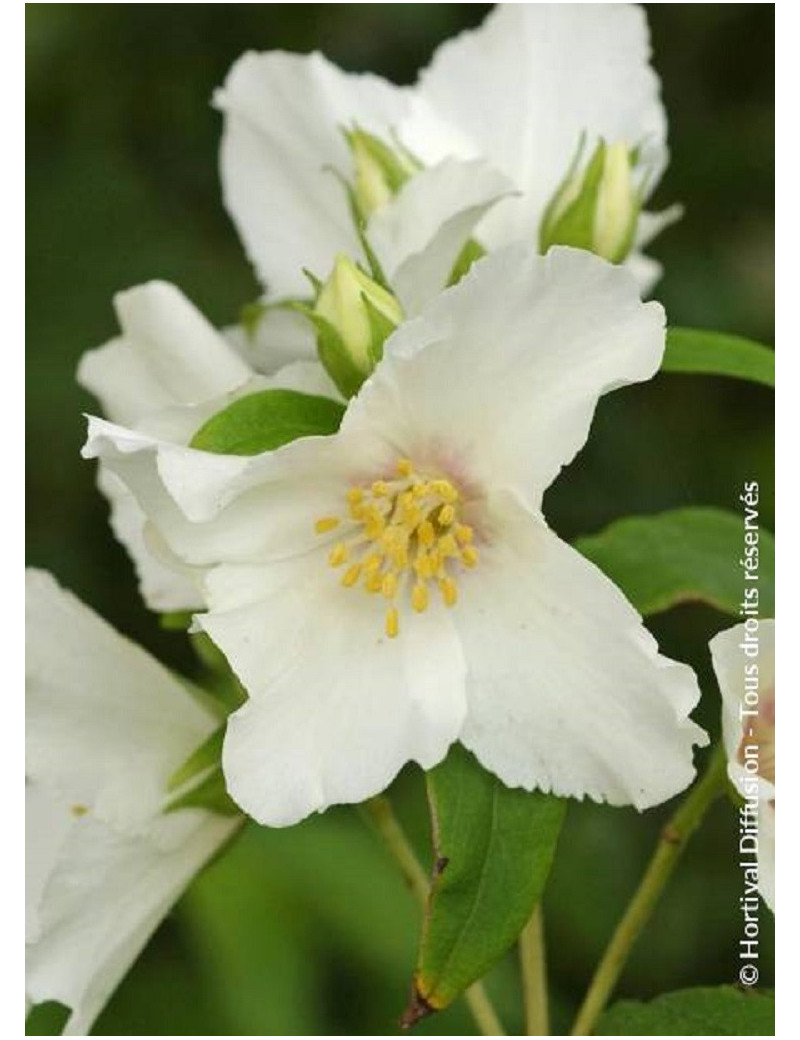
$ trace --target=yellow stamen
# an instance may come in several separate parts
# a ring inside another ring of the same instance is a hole
[[[415,611],[420,613],[424,612],[428,605],[429,599],[428,590],[426,585],[420,583],[416,583],[413,588],[412,593],[412,605]]]
[[[444,527],[450,526],[455,521],[455,510],[453,504],[446,504],[439,510],[438,521]]]
[[[458,599],[458,575],[466,568],[478,565],[478,551],[473,544],[474,528],[460,521],[461,493],[451,480],[441,477],[427,477],[416,472],[411,459],[401,458],[396,461],[393,476],[349,488],[346,494],[346,513],[342,516],[322,516],[315,521],[314,528],[321,536],[342,527],[341,539],[329,549],[328,560],[332,568],[347,564],[340,579],[345,588],[358,587],[367,593],[380,594],[388,601],[385,622],[385,634],[392,639],[398,635],[401,604],[408,602],[416,613],[425,613],[437,588],[446,607],[453,607]]]
[[[461,560],[464,565],[469,568],[473,568],[477,565],[479,558],[478,550],[472,545],[468,544],[462,548],[460,555]]]
[[[450,607],[454,606],[457,601],[458,595],[458,590],[454,581],[448,577],[440,579],[439,586],[445,606]]]
[[[342,585],[346,587],[352,587],[357,583],[362,572],[362,563],[354,563],[347,570],[342,579]]]
[[[318,519],[315,523],[315,531],[319,534],[327,533],[338,527],[341,521],[339,517],[333,516],[328,516]]]
[[[426,520],[417,526],[417,536],[420,543],[423,547],[428,548],[432,547],[436,540],[435,529],[430,521]]]

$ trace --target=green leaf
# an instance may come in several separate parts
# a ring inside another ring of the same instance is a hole
[[[343,405],[328,398],[282,389],[268,389],[236,400],[206,422],[195,434],[190,443],[191,447],[208,452],[237,455],[253,455],[274,449],[302,437],[335,434],[344,413]]]
[[[635,1001],[620,1001],[603,1015],[595,1031],[595,1035],[622,1035],[633,1036],[656,1035],[668,1036],[683,1035],[739,1035],[770,1036],[775,1034],[775,1014],[774,995],[754,990],[743,990],[733,986],[719,986],[688,989],[662,995],[647,1003]]]
[[[169,791],[174,791],[201,773],[220,763],[222,747],[227,724],[223,723],[197,748],[190,755],[168,780],[167,787]]]
[[[240,813],[239,808],[228,795],[221,766],[218,766],[189,790],[169,802],[163,811],[169,813],[188,808],[202,808],[223,815],[236,815]]]
[[[619,586],[641,614],[650,615],[686,602],[703,602],[738,618],[744,581],[741,560],[744,548],[744,506],[742,515],[710,507],[691,507],[643,517],[631,517],[618,520],[600,533],[577,540],[575,547],[602,570]],[[770,532],[762,528],[759,532],[759,609],[762,616],[774,616],[774,539]]]
[[[414,995],[405,1019],[409,1024],[433,1010],[444,1008],[481,976],[504,954],[517,938],[542,895],[553,858],[566,803],[550,795],[507,788],[460,745],[454,745],[444,762],[429,772],[427,779],[434,833],[435,870],[431,886],[414,981]]]
[[[707,330],[675,327],[668,329],[666,349],[661,370],[667,372],[721,375],[750,381],[774,388],[775,384],[775,356],[773,350],[761,344],[741,337]]]

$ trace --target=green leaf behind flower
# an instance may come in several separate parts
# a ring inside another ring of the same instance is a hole
[[[706,330],[674,327],[667,330],[667,342],[662,368],[664,372],[718,375],[746,380],[775,388],[775,356],[773,350],[759,343],[737,336]]]
[[[336,432],[344,414],[344,405],[329,398],[283,389],[267,389],[236,400],[206,422],[195,434],[190,443],[191,447],[212,453],[239,455],[252,455],[275,449],[298,438],[317,435],[328,435]]]
[[[775,1034],[775,1008],[773,995],[753,990],[744,991],[734,986],[719,986],[688,989],[662,995],[647,1003],[635,1001],[620,1001],[603,1015],[595,1031],[595,1035],[660,1036],[691,1035],[737,1035],[770,1036]]]
[[[690,507],[649,516],[624,518],[612,524],[601,533],[579,539],[574,546],[618,585],[641,614],[651,615],[691,601],[706,603],[725,613],[738,617],[743,585],[743,569],[739,562],[744,550],[744,516],[711,507]],[[774,539],[770,532],[762,528],[759,532],[759,609],[762,616],[774,616]]]
[[[427,782],[434,829],[435,864],[414,981],[414,995],[404,1021],[410,1024],[431,1011],[444,1008],[491,967],[516,940],[543,893],[567,803],[542,793],[507,788],[460,745],[454,745],[444,762],[428,773]]]

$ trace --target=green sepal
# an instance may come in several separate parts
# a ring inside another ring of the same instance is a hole
[[[476,239],[470,238],[465,244],[455,261],[447,283],[447,288],[456,285],[469,271],[474,263],[486,255],[486,250]]]
[[[591,250],[594,240],[594,221],[598,198],[604,169],[606,145],[602,140],[598,145],[587,167],[578,196],[549,227],[549,218],[553,211],[549,206],[541,225],[540,250],[543,254],[554,244],[564,244]]]
[[[167,804],[164,808],[164,813],[170,813],[185,809],[199,808],[227,816],[238,815],[242,812],[227,792],[223,773],[221,767],[217,767],[188,791],[178,796]]]
[[[370,360],[373,368],[382,360],[384,343],[398,326],[376,308],[367,296],[363,292],[360,297],[364,303],[370,327],[371,338],[369,352]]]
[[[354,363],[337,330],[333,325],[314,311],[310,306],[296,304],[295,309],[304,315],[314,325],[317,335],[317,350],[320,361],[336,387],[347,400],[358,392],[367,375]]]
[[[344,405],[329,398],[283,389],[268,389],[242,397],[228,405],[201,426],[190,442],[190,447],[213,453],[250,456],[275,449],[302,437],[331,435],[337,431],[344,413]]]
[[[173,611],[159,614],[159,626],[166,631],[186,631],[191,626],[193,615],[192,611]]]
[[[343,130],[346,139],[352,150],[357,139],[362,143],[370,156],[380,168],[386,180],[387,185],[392,193],[396,194],[412,175],[412,171],[408,169],[396,155],[395,151],[374,135],[361,129],[355,123],[352,130]],[[410,153],[403,149],[404,154],[411,160]]]
[[[224,721],[213,733],[191,753],[185,761],[172,775],[167,782],[167,790],[173,792],[212,767],[219,764],[226,727]]]

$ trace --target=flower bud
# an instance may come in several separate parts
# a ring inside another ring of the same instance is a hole
[[[321,288],[311,314],[317,327],[320,358],[339,389],[348,396],[355,392],[381,358],[385,340],[403,319],[401,306],[394,296],[366,274],[346,255],[340,254],[336,259],[333,270]]]
[[[402,186],[420,167],[400,145],[394,150],[376,136],[357,128],[346,132],[346,138],[351,150],[355,167],[354,192],[355,203],[360,217],[365,220],[382,207],[399,191]]]
[[[545,211],[540,230],[540,249],[543,253],[553,244],[568,245],[589,250],[615,263],[620,263],[626,258],[632,247],[641,206],[641,198],[633,180],[635,158],[626,144],[619,142],[608,145],[601,140],[584,171],[580,170],[582,143],[567,175]]]

